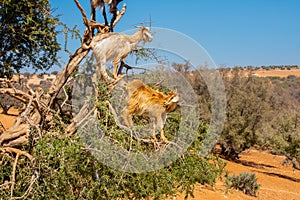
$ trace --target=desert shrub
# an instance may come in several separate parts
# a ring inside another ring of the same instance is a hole
[[[276,134],[271,138],[270,139],[270,146],[272,150],[272,153],[276,154],[285,155],[286,159],[284,163],[292,163],[293,167],[296,169],[300,170],[300,132],[290,132],[288,133],[280,133]]]
[[[35,159],[32,164],[27,158],[22,158],[17,167],[14,196],[22,196],[29,187],[32,187],[27,197],[29,199],[116,199],[120,198],[127,199],[140,199],[145,198],[162,199],[180,192],[185,192],[187,197],[193,195],[194,185],[197,183],[213,185],[218,177],[223,173],[225,165],[223,161],[215,157],[200,158],[197,154],[188,152],[182,157],[167,167],[161,169],[153,172],[143,173],[127,173],[115,170],[104,165],[95,158],[86,150],[78,137],[74,136],[71,138],[58,138],[49,135],[42,138],[36,145],[34,155]],[[0,158],[2,161],[0,179],[2,183],[9,182],[12,171],[12,164],[14,161],[11,157],[5,156]],[[10,187],[1,188],[0,195],[5,199],[10,197]],[[31,177],[36,173],[34,180]],[[32,186],[29,185],[32,181]]]
[[[260,186],[257,182],[256,174],[249,174],[248,172],[244,172],[237,176],[233,175],[234,176],[228,176],[226,180],[226,184],[227,188],[234,188],[238,190],[243,191],[245,194],[253,196],[256,196],[256,193]]]

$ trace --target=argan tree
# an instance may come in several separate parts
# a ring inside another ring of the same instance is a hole
[[[47,128],[53,119],[59,115],[59,110],[54,106],[59,93],[74,71],[82,60],[88,53],[90,49],[86,48],[92,40],[92,28],[97,27],[103,34],[109,30],[104,25],[89,22],[84,11],[77,0],[74,0],[82,14],[86,28],[81,46],[71,57],[66,67],[58,75],[47,92],[40,88],[34,89],[27,85],[27,90],[19,90],[12,81],[6,77],[12,77],[12,73],[17,72],[23,67],[31,67],[35,69],[48,69],[56,60],[56,53],[59,49],[59,45],[56,40],[56,36],[55,27],[59,21],[55,18],[51,17],[51,12],[48,0],[32,1],[12,1],[6,0],[1,3],[1,31],[1,59],[0,63],[1,67],[0,94],[7,94],[23,103],[26,109],[20,113],[12,127],[4,131],[0,136],[0,148],[2,152],[13,152],[17,154],[16,161],[19,155],[26,155],[31,161],[32,157],[28,152],[22,151],[24,145],[28,144],[29,139],[37,136],[41,136],[47,133]],[[76,130],[74,123],[67,129],[67,133],[74,133]],[[115,21],[115,25],[125,11],[125,6]]]
[[[13,13],[19,13],[20,16],[12,14],[18,21],[7,22],[3,27],[8,27],[7,36],[9,31],[13,33],[18,30],[12,27],[19,28],[23,39],[17,35],[11,34],[12,36],[7,39],[3,38],[3,44],[8,44],[4,48],[2,52],[6,52],[7,56],[0,56],[3,60],[11,58],[10,63],[8,61],[2,62],[4,70],[0,73],[11,75],[14,71],[18,71],[24,66],[32,67],[36,69],[47,69],[55,60],[57,51],[60,47],[56,41],[55,25],[58,23],[57,19],[50,17],[50,9],[48,1],[40,1],[41,4],[23,1],[16,5],[11,1],[4,1],[3,6],[0,8],[9,15],[8,9]],[[17,147],[27,143],[33,127],[40,135],[45,130],[45,126],[52,121],[53,117],[59,113],[55,111],[54,103],[56,103],[58,94],[82,60],[90,50],[88,46],[92,39],[92,28],[98,28],[101,33],[106,33],[109,29],[103,25],[96,22],[89,22],[84,11],[78,1],[75,1],[83,16],[83,20],[86,27],[81,47],[71,56],[67,65],[58,75],[47,92],[40,88],[34,90],[27,85],[27,91],[18,90],[14,85],[11,80],[3,77],[0,81],[0,93],[9,95],[19,100],[26,105],[26,110],[20,114],[13,127],[0,135],[0,146],[11,147]],[[125,11],[125,5],[123,9],[118,15],[114,25],[118,22]],[[12,18],[8,16],[3,16],[2,19],[5,23],[5,18]],[[24,48],[15,47],[14,44]],[[72,132],[76,131],[72,127],[72,131],[67,129]],[[22,9],[26,10],[23,14]],[[12,11],[17,9],[17,12]]]
[[[222,149],[221,154],[229,158],[234,159],[238,158],[239,153],[259,143],[261,135],[261,130],[271,118],[274,114],[274,110],[269,103],[272,95],[272,86],[267,79],[251,76],[245,76],[242,71],[235,69],[232,72],[232,77],[228,76],[224,76],[224,81],[226,85],[227,101],[227,112],[226,110],[227,119],[225,123],[223,131],[219,140],[219,143]]]
[[[52,16],[49,1],[45,0],[28,1],[24,0],[16,1],[18,0],[2,0],[0,4],[0,38],[1,42],[0,47],[0,77],[2,78],[6,77],[11,78],[14,73],[18,73],[23,68],[31,68],[37,70],[47,70],[57,62],[57,52],[60,50],[60,46],[57,40],[57,33],[55,29],[58,23],[58,18]]]

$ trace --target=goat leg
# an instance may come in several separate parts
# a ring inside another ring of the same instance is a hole
[[[163,142],[168,142],[168,140],[164,135],[163,126],[164,128],[164,121],[165,117],[163,113],[162,115],[158,116],[157,117],[158,127],[160,131],[160,137]]]
[[[122,67],[125,65],[124,62],[125,61],[121,61],[120,69],[118,70],[118,74],[117,71],[119,62],[117,58],[113,63],[114,68],[113,71],[113,76],[117,81],[124,77],[125,75],[126,77],[126,74],[120,75],[119,74],[120,70],[122,71]]]
[[[154,143],[157,142],[156,133],[156,119],[154,119],[153,124],[153,131],[152,138]]]
[[[114,32],[113,29],[113,25],[115,20],[116,20],[118,13],[117,9],[113,14],[113,16],[111,20],[110,27],[110,32]]]
[[[128,108],[126,107],[125,107],[122,113],[123,123],[128,127],[132,127],[133,123],[132,118],[132,116],[129,112]]]
[[[91,4],[91,17],[90,21],[94,20],[93,21],[95,22],[96,21],[95,12],[96,11],[95,7]],[[95,28],[92,28],[92,36],[96,35],[95,34],[94,32]]]
[[[128,70],[136,69],[140,69],[145,71],[148,69],[139,67],[133,67],[127,64],[123,61],[122,60],[119,68],[118,71],[117,75],[118,73],[118,75],[121,74],[124,67],[126,68],[126,74],[128,74]]]
[[[117,1],[112,1],[112,3],[110,5],[110,13],[114,15],[113,16],[111,20],[110,27],[110,31],[113,32],[114,23],[116,19],[120,12],[119,12],[117,7],[120,2],[124,0],[115,0]]]
[[[120,66],[118,71],[118,75],[122,73],[122,70],[124,66],[126,69],[126,75],[128,72],[128,70],[133,69],[133,67],[128,65],[123,61],[121,61]]]
[[[122,70],[125,64],[124,61],[121,61],[120,64],[120,66],[118,70],[117,75],[121,74],[122,72]]]
[[[105,5],[103,5],[102,10],[103,16],[105,21],[105,25],[108,26],[109,25],[108,22],[106,13],[105,9]]]
[[[106,71],[106,59],[104,58],[103,57],[101,61],[97,63],[98,65],[96,69],[97,78],[100,79],[98,78],[102,78],[104,81],[109,82],[113,79],[110,77],[109,76]]]
[[[166,143],[168,143],[169,142],[167,138],[164,136],[164,132],[162,128],[160,131],[160,136],[162,141]]]

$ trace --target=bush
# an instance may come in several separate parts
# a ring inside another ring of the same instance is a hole
[[[243,191],[245,194],[253,196],[256,196],[256,193],[260,186],[257,182],[256,175],[257,174],[249,174],[248,172],[244,172],[237,176],[233,175],[234,176],[228,176],[226,180],[226,185],[228,189],[230,188],[234,188],[238,190]]]
[[[33,138],[26,150],[34,156],[33,163],[24,157],[20,157],[16,169],[16,177],[13,195],[19,197],[23,195],[28,199],[163,199],[180,192],[186,194],[186,198],[193,196],[194,186],[196,183],[214,185],[217,178],[223,175],[225,164],[222,160],[217,157],[211,156],[204,158],[199,155],[199,149],[201,149],[201,135],[205,132],[207,127],[201,124],[199,128],[199,136],[186,152],[173,162],[158,170],[150,172],[132,173],[128,173],[112,169],[101,162],[94,157],[88,148],[83,144],[83,140],[76,134],[69,138],[65,136],[63,131],[66,125],[57,121],[52,121],[56,124],[40,138]],[[151,151],[162,151],[163,149],[154,149],[153,144],[140,142],[132,138],[117,126],[113,117],[110,113],[106,102],[110,97],[105,93],[106,87],[99,87],[99,100],[96,104],[99,111],[99,122],[101,129],[110,139],[125,149],[131,149],[136,152]],[[10,199],[11,193],[10,181],[11,181],[12,168],[14,161],[13,155],[0,154],[1,165],[0,166],[0,184],[8,183],[6,188],[1,184],[0,196],[4,199]],[[165,128],[166,137],[170,138],[178,128],[178,116],[180,112],[174,112],[168,119],[168,124]],[[55,131],[54,135],[49,134]]]
[[[186,197],[193,196],[194,185],[197,183],[213,185],[218,177],[223,174],[225,164],[221,159],[214,157],[201,158],[197,155],[193,153],[187,153],[169,166],[153,172],[143,173],[127,173],[111,169],[100,162],[87,152],[84,148],[79,139],[75,135],[71,138],[58,138],[51,136],[45,136],[37,143],[33,163],[22,156],[18,162],[13,196],[22,196],[30,186],[31,189],[27,197],[29,199],[129,199],[145,199],[149,198],[158,199],[162,199],[180,192],[186,193]],[[0,157],[2,161],[0,177],[1,183],[5,183],[9,182],[12,171],[12,165],[14,160],[5,155]],[[10,188],[8,184],[8,187],[2,187],[0,191],[0,196],[4,199],[9,199],[10,195]],[[32,181],[32,186],[29,185]]]

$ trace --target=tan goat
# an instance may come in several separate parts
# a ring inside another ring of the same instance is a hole
[[[122,114],[125,125],[131,127],[133,124],[132,119],[133,115],[141,115],[150,117],[150,118],[153,123],[153,139],[156,140],[156,128],[158,128],[160,132],[160,136],[162,141],[166,142],[168,141],[164,134],[163,128],[166,120],[166,114],[174,110],[177,106],[179,102],[179,98],[177,93],[172,91],[167,96],[161,92],[156,91],[152,89],[139,80],[134,80],[125,85],[128,92],[128,97],[127,105],[124,109]]]
[[[113,71],[113,76],[116,80],[118,78],[117,73],[118,66],[121,61],[124,62],[124,60],[128,55],[131,52],[136,49],[138,44],[142,41],[147,42],[152,42],[152,36],[149,29],[145,27],[137,27],[140,29],[132,35],[128,35],[121,33],[110,33],[102,34],[98,42],[97,37],[91,42],[91,48],[93,49],[93,53],[97,61],[97,76],[100,77],[102,76],[106,81],[111,79],[106,72],[106,62],[111,60],[114,68]]]

